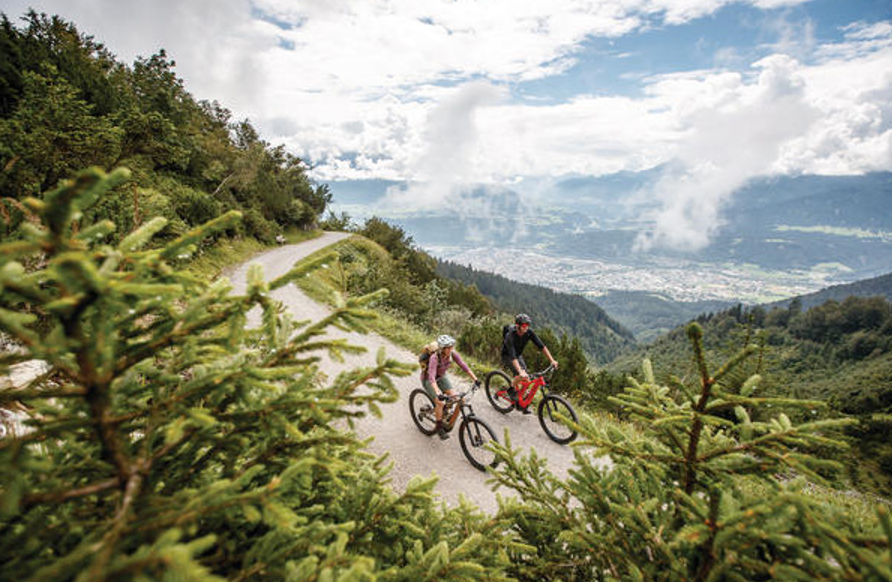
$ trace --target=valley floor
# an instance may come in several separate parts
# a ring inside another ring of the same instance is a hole
[[[610,263],[594,260],[552,256],[533,249],[509,250],[487,247],[464,249],[433,247],[426,249],[434,255],[452,262],[501,275],[517,281],[544,286],[563,292],[580,294],[593,299],[611,290],[636,290],[651,291],[665,295],[677,301],[693,301],[716,300],[757,304],[783,299],[816,291],[834,283],[831,277],[833,270],[794,271],[788,272],[766,271],[750,265],[712,265],[700,263],[666,260],[654,264]]]

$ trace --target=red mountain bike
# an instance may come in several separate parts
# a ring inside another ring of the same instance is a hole
[[[512,379],[502,371],[496,370],[491,372],[486,376],[485,385],[487,396],[493,407],[501,413],[505,414],[516,408],[527,409],[532,403],[537,392],[541,389],[543,394],[538,406],[538,416],[541,427],[549,438],[560,444],[566,444],[574,440],[579,435],[576,431],[561,422],[557,417],[558,412],[575,423],[579,419],[569,402],[560,396],[547,393],[547,379],[554,370],[552,365],[544,370],[530,375],[528,380],[520,380],[516,401],[511,398],[509,391],[512,385]]]
[[[475,416],[470,400],[480,386],[476,382],[470,390],[451,396],[440,394],[439,399],[444,401],[443,420],[446,431],[451,432],[460,415],[462,419],[459,428],[459,438],[462,451],[470,463],[482,472],[487,466],[495,468],[499,462],[495,454],[485,446],[491,441],[499,442],[495,433],[485,421]],[[424,434],[429,436],[435,433],[436,423],[434,402],[424,389],[414,389],[409,397],[410,414],[418,429]]]

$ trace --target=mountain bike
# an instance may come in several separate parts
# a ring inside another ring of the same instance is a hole
[[[576,423],[578,419],[575,411],[565,398],[547,392],[548,378],[554,370],[554,366],[550,366],[544,370],[529,375],[529,379],[520,381],[515,401],[511,396],[509,391],[512,386],[512,379],[504,372],[497,370],[490,372],[485,379],[486,394],[493,407],[503,415],[517,408],[525,411],[531,404],[537,392],[541,389],[543,394],[538,406],[538,417],[540,425],[548,437],[560,444],[567,444],[575,439],[579,433],[557,419],[557,412]]]
[[[498,460],[495,454],[485,446],[491,441],[499,442],[495,433],[485,421],[475,416],[470,401],[480,386],[476,382],[470,390],[451,396],[440,394],[438,398],[444,402],[443,418],[445,430],[450,433],[461,415],[461,420],[458,431],[462,451],[472,466],[483,471],[488,467],[496,467]],[[413,421],[422,433],[429,436],[434,434],[436,429],[434,401],[424,389],[414,389],[409,396],[409,406]]]

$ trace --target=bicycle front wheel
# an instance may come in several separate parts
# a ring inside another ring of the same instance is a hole
[[[435,433],[436,426],[436,422],[434,402],[430,397],[427,392],[421,389],[415,389],[410,395],[409,402],[410,413],[414,422],[419,430],[424,434],[429,436]]]
[[[540,401],[538,409],[538,417],[542,428],[549,438],[560,444],[566,444],[574,440],[578,434],[576,431],[559,420],[557,416],[558,413],[571,420],[575,423],[578,419],[574,410],[567,400],[557,395],[549,394]]]
[[[496,435],[486,422],[480,419],[471,417],[464,420],[460,426],[459,434],[462,451],[471,464],[476,468],[483,471],[488,467],[496,467],[498,461],[495,453],[485,446],[490,442],[498,442]]]
[[[512,386],[512,380],[504,373],[498,370],[490,372],[486,377],[485,382],[485,387],[488,400],[497,411],[503,414],[510,412],[515,407],[509,395],[509,390]]]

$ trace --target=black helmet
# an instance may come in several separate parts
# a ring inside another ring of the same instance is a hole
[[[531,320],[530,316],[524,313],[520,313],[515,316],[515,324],[519,325],[526,324],[531,324]]]

